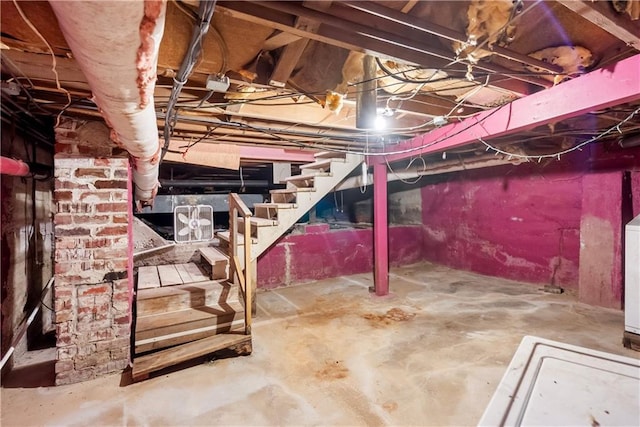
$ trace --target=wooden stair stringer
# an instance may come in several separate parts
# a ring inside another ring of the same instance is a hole
[[[251,258],[256,259],[286,232],[303,216],[321,200],[325,196],[344,180],[353,170],[361,164],[364,159],[362,155],[351,154],[347,154],[345,158],[340,161],[335,161],[331,163],[331,174],[321,174],[314,179],[314,184],[313,191],[297,191],[296,197],[295,208],[286,210],[283,214],[279,213],[277,224],[270,227],[260,227],[257,231],[258,238],[256,243],[252,244],[251,253]],[[241,253],[239,248],[238,255]]]

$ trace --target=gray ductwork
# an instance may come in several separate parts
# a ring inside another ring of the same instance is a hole
[[[160,147],[153,96],[155,86],[158,52],[163,33],[166,5],[165,0],[89,1],[51,1],[50,4],[55,13],[62,31],[75,59],[85,75],[93,93],[94,101],[100,109],[105,120],[112,130],[112,139],[129,152],[132,159],[135,199],[143,205],[151,204],[157,191]]]

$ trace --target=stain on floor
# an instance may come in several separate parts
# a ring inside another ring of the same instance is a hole
[[[2,380],[0,425],[4,426],[59,425],[73,426],[152,425],[406,425],[461,426],[476,425],[523,336],[533,335],[639,359],[640,353],[622,348],[623,312],[582,305],[572,294],[548,294],[538,286],[483,276],[425,263],[392,270],[389,296],[379,298],[369,293],[372,274],[361,274],[257,293],[258,313],[253,328],[254,349],[251,356],[217,360],[160,376],[121,388],[118,374],[80,384],[55,387],[43,386],[43,376],[52,375],[51,366],[44,363],[21,367]]]

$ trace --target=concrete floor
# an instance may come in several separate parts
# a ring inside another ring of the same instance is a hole
[[[58,387],[39,386],[49,380],[32,368],[20,369],[7,377],[1,392],[1,426],[36,425],[252,425],[475,425],[492,395],[523,335],[533,335],[636,358],[640,353],[622,348],[623,313],[579,304],[572,294],[546,294],[534,286],[462,272],[431,264],[420,264],[391,271],[391,296],[379,298],[367,293],[372,281],[371,274],[352,275],[258,294],[259,315],[254,326],[254,354],[248,357],[217,360],[159,376],[141,383],[120,387],[121,377],[116,375],[81,384]],[[46,371],[46,363],[36,367]]]

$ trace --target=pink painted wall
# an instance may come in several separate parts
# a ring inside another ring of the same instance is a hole
[[[571,155],[545,165],[536,163],[477,170],[444,175],[422,189],[422,208],[424,231],[424,253],[427,260],[484,274],[542,284],[553,284],[577,290],[582,300],[591,304],[612,307],[620,307],[623,284],[621,270],[623,256],[621,242],[624,218],[628,216],[623,197],[632,197],[627,210],[638,213],[640,204],[640,148],[623,150],[610,145],[593,145],[589,150]],[[622,176],[626,170],[632,171],[628,189],[624,190]]]
[[[581,173],[563,172],[554,167],[543,169],[538,164],[492,168],[447,175],[440,181],[423,187],[423,209],[425,257],[430,260],[457,268],[474,271],[484,274],[539,283],[576,287],[578,274],[580,214],[581,206]]]
[[[262,288],[271,288],[339,276],[373,271],[373,235],[371,229],[347,229],[329,230],[328,224],[308,225],[304,234],[292,234],[283,238],[258,259],[258,286]],[[390,264],[394,266],[415,263],[422,259],[421,226],[391,226],[389,230],[389,240]]]
[[[622,237],[622,194],[623,172],[604,172],[584,175],[582,184],[583,188],[581,230],[581,240],[579,282],[579,300],[585,303],[613,308],[622,308],[622,302]]]

